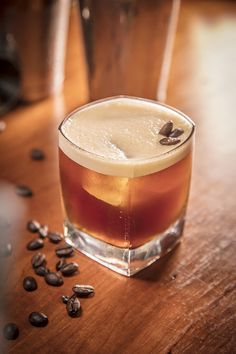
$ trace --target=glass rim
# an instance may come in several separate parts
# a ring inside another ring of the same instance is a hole
[[[195,124],[186,114],[175,108],[166,104],[153,100],[145,98],[138,97],[126,95],[117,95],[115,96],[108,97],[93,101],[83,105],[75,109],[71,113],[67,114],[58,127],[59,133],[65,138],[67,142],[71,145],[77,150],[84,152],[89,155],[93,156],[102,160],[111,161],[118,161],[114,158],[108,158],[82,148],[70,140],[65,134],[62,129],[62,128],[66,121],[76,113],[89,107],[104,102],[117,99],[122,99],[122,98],[126,99],[142,101],[151,103],[156,105],[161,106],[175,112],[180,115],[191,124],[191,131],[187,138],[183,141],[177,146],[173,146],[173,148],[156,156],[137,158],[122,160],[122,163],[127,164],[130,160],[141,161],[147,161],[162,157],[167,155],[176,151],[185,145],[192,137],[195,131]]]

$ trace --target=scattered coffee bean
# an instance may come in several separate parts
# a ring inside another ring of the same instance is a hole
[[[159,132],[159,134],[163,135],[164,136],[168,137],[171,132],[173,128],[173,122],[171,121],[169,121],[163,125]]]
[[[7,244],[2,244],[0,248],[0,257],[7,257],[11,255],[12,253],[12,245],[9,243],[5,243]]]
[[[35,273],[40,276],[45,276],[49,271],[48,269],[43,266],[38,266],[40,267],[35,268]]]
[[[45,158],[45,154],[44,153],[41,149],[35,148],[34,148],[30,151],[30,155],[31,159],[39,161],[39,160],[43,160]]]
[[[38,231],[39,236],[42,238],[46,238],[48,234],[48,226],[46,225],[44,225],[40,227]]]
[[[64,247],[60,247],[55,250],[57,256],[60,257],[70,257],[73,253],[74,252],[72,247],[70,246],[62,246]]]
[[[4,337],[8,340],[15,340],[19,335],[19,330],[18,326],[14,323],[8,323],[4,326],[3,333]]]
[[[38,287],[37,284],[36,280],[32,277],[30,276],[28,276],[24,278],[23,282],[23,286],[25,290],[31,292],[31,291],[35,291],[37,288]]]
[[[46,258],[45,254],[37,253],[38,254],[34,254],[31,261],[33,268],[36,268],[40,266],[45,266],[46,262]]]
[[[94,287],[89,285],[81,285],[77,284],[75,285],[74,285],[72,289],[75,294],[80,297],[87,297],[93,294],[94,294]]]
[[[44,245],[44,243],[42,239],[38,238],[39,239],[34,239],[27,244],[27,249],[30,250],[36,250],[42,248]]]
[[[68,300],[69,302],[70,297],[65,295],[62,295],[61,298],[63,303],[66,304],[67,304]]]
[[[184,130],[181,128],[177,128],[173,130],[169,135],[169,137],[174,138],[178,137],[184,133]]]
[[[1,133],[6,129],[6,125],[5,121],[1,120],[0,121],[0,133]]]
[[[64,282],[63,279],[59,273],[55,272],[50,272],[46,274],[44,278],[47,284],[54,286],[59,286],[63,285]]]
[[[40,312],[32,312],[29,316],[29,320],[30,324],[36,327],[43,327],[47,326],[48,322],[48,318],[44,313]]]
[[[164,138],[160,140],[160,144],[165,145],[175,145],[179,143],[180,141],[180,139],[167,137],[165,138]]]
[[[81,307],[80,302],[77,298],[77,297],[73,295],[74,296],[70,297],[66,305],[67,312],[69,316],[74,317],[78,317],[80,315],[81,311]]]
[[[63,266],[66,265],[66,259],[65,258],[61,258],[56,264],[56,270],[59,271],[60,271]]]
[[[65,264],[60,270],[63,275],[66,276],[72,275],[78,271],[78,264],[74,262],[70,262],[72,263]]]
[[[28,186],[24,185],[17,185],[16,188],[16,193],[20,196],[25,197],[29,197],[33,196],[33,191]]]
[[[35,220],[30,220],[29,222],[28,220],[27,226],[27,230],[31,232],[31,233],[35,233],[39,231],[37,230],[39,230],[41,225],[40,224],[40,223]]]
[[[63,238],[62,234],[54,232],[49,232],[47,236],[48,236],[49,241],[55,244],[59,243]]]

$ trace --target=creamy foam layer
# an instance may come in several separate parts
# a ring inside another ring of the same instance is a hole
[[[174,110],[169,107],[158,104],[152,101],[125,97],[116,97],[105,100],[95,102],[73,112],[62,124],[60,128],[61,132],[59,135],[59,145],[62,151],[70,158],[79,164],[100,173],[116,176],[133,177],[141,176],[159,171],[172,165],[182,159],[191,149],[191,139],[188,139],[192,133],[193,127],[193,123],[186,117],[179,112]],[[159,143],[163,136],[159,134],[161,128],[168,120],[172,120],[175,128],[182,128],[185,132],[178,138],[182,141],[176,145],[167,146]]]

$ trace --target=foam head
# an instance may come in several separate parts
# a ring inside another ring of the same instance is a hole
[[[133,177],[141,176],[159,171],[170,166],[185,157],[191,148],[191,138],[194,128],[194,124],[190,119],[180,112],[167,106],[152,101],[141,99],[121,96],[98,101],[92,103],[80,108],[69,115],[62,123],[60,127],[59,144],[60,148],[70,159],[83,166],[100,173],[116,176]],[[178,128],[184,130],[179,139],[180,141],[175,145],[161,145],[160,140],[164,137],[158,133],[164,124],[169,121],[173,121],[173,129]]]

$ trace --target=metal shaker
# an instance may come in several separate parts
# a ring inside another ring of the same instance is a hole
[[[21,78],[21,99],[28,102],[31,102],[45,98],[50,95],[58,92],[63,88],[64,74],[64,67],[69,20],[70,0],[17,0],[10,1],[7,11],[7,15],[9,19],[9,31],[15,39],[17,55],[19,63]]]

